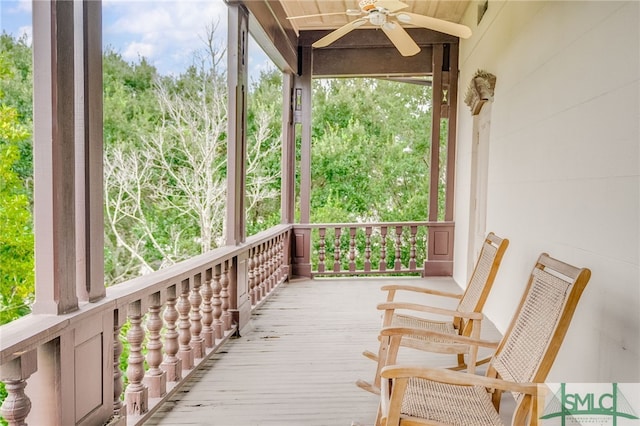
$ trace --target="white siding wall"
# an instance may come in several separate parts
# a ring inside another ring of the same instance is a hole
[[[497,81],[491,119],[488,183],[487,229],[511,240],[485,311],[503,332],[506,328],[536,257],[543,251],[577,266],[584,266],[592,269],[592,278],[583,296],[563,346],[549,377],[548,382],[640,382],[640,237],[640,175],[639,46],[640,2],[490,2],[488,11],[478,27],[476,5],[470,6],[464,22],[474,30],[474,36],[461,44],[460,111],[459,115],[456,200],[455,279],[460,283],[466,282],[468,273],[467,253],[469,241],[471,139],[474,120],[463,101],[468,83],[476,70],[483,69],[497,75]]]

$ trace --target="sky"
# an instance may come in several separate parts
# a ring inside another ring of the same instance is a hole
[[[112,48],[130,62],[136,62],[143,56],[163,74],[178,74],[192,64],[194,53],[206,47],[203,41],[208,26],[218,24],[216,37],[221,48],[226,47],[227,29],[227,7],[222,0],[103,0],[103,46]],[[25,34],[31,40],[32,27],[31,0],[0,0],[0,31],[19,36]],[[250,78],[255,80],[261,71],[273,66],[257,44],[252,39],[249,46],[249,58]]]

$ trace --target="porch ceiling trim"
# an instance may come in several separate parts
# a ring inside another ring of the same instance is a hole
[[[290,21],[286,19],[287,15],[279,0],[265,0],[261,1],[251,0],[224,0],[228,4],[241,4],[250,12],[249,27],[249,32],[268,56],[281,71],[298,72],[298,36]]]

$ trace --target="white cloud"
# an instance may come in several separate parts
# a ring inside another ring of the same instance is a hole
[[[125,50],[122,54],[125,59],[129,61],[136,61],[141,57],[150,58],[154,56],[154,45],[146,43],[132,42],[126,46]]]
[[[31,13],[32,9],[32,1],[30,0],[19,0],[17,7],[17,10],[21,12],[26,12]]]
[[[137,59],[138,54],[144,56],[162,72],[179,72],[192,62],[193,53],[205,47],[203,39],[209,26],[218,22],[217,37],[223,42],[222,46],[226,45],[227,6],[222,0],[196,1],[135,1],[105,0],[103,4],[104,32],[106,42],[115,46],[126,46],[123,56],[127,59]]]

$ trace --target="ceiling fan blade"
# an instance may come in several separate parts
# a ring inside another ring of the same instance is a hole
[[[344,15],[347,13],[345,12],[335,12],[331,13],[323,13],[317,14],[303,15],[288,17],[285,19],[291,20],[309,18],[314,17],[318,17],[334,15]]]
[[[351,22],[339,28],[313,43],[312,46],[315,48],[325,47],[337,40],[358,27],[363,24],[366,20],[366,18],[361,18]]]
[[[409,23],[418,26],[448,34],[462,38],[469,38],[472,34],[471,30],[466,26],[459,24],[423,15],[406,12],[401,12],[395,17],[403,23]]]
[[[381,27],[383,31],[401,54],[403,56],[412,56],[420,52],[420,48],[406,31],[397,23],[389,22]]]
[[[396,0],[378,0],[375,4],[376,9],[381,7],[387,9],[391,13],[393,13],[405,8],[409,7],[408,5],[400,1]]]

